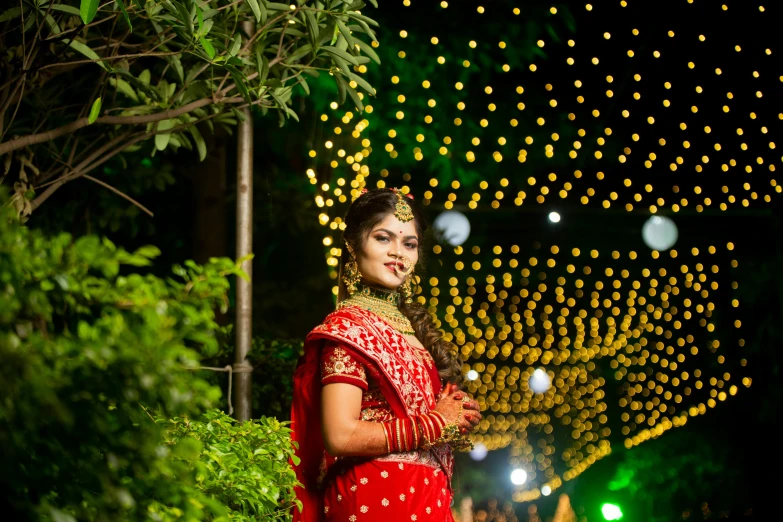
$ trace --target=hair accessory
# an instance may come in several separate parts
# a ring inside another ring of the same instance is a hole
[[[368,192],[368,189],[366,188],[362,188],[360,191],[361,194],[364,194]]]
[[[407,222],[413,220],[414,218],[413,212],[410,206],[403,198],[403,194],[398,188],[394,188],[390,189],[397,195],[397,202],[395,206],[395,210],[394,214],[397,219],[402,222]]]

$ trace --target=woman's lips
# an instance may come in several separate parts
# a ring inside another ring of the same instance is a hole
[[[390,263],[386,263],[385,266],[391,271],[396,273],[398,271],[404,268],[403,264],[401,263],[396,262],[392,262]]]

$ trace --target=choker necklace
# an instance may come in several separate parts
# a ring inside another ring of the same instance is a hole
[[[338,309],[348,306],[356,306],[372,312],[378,315],[396,330],[401,333],[407,335],[415,335],[415,332],[408,318],[404,316],[398,307],[400,296],[398,292],[371,287],[363,284],[357,284],[358,288],[356,292],[349,297],[338,304]]]

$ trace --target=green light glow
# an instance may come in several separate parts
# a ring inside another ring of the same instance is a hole
[[[605,520],[609,521],[618,520],[622,518],[623,514],[619,506],[611,503],[606,503],[601,506],[601,510]]]

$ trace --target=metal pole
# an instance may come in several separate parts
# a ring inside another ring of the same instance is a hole
[[[252,367],[246,358],[252,344],[252,260],[243,262],[242,268],[249,276],[249,281],[237,277],[236,306],[236,337],[235,362],[233,366],[234,378],[234,396],[235,418],[241,422],[251,419],[251,387]],[[237,245],[237,258],[242,258],[252,253],[253,217],[253,152],[252,148],[253,138],[252,119],[250,109],[246,107],[243,111],[246,120],[238,124],[237,173],[236,233]],[[253,35],[253,22],[242,22],[242,28],[246,34]]]

